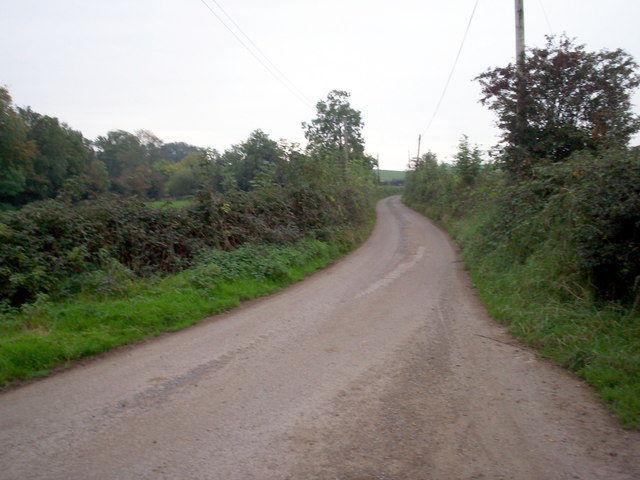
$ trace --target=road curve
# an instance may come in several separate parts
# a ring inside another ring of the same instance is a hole
[[[378,225],[365,245],[332,266],[278,294],[252,302],[183,331],[111,353],[51,377],[0,395],[0,479],[208,479],[212,480],[261,479],[436,479],[640,479],[640,434],[621,430],[584,384],[542,360],[507,335],[504,328],[491,321],[477,301],[448,237],[429,221],[403,206],[396,196],[378,203]]]

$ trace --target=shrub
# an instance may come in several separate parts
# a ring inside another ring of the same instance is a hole
[[[278,186],[246,192],[234,192],[224,196],[203,191],[191,205],[180,208],[156,208],[135,199],[105,196],[73,204],[61,199],[34,203],[17,212],[5,213],[0,228],[0,298],[15,306],[31,301],[40,293],[59,296],[93,287],[98,292],[107,292],[130,275],[138,276],[161,275],[181,271],[193,265],[195,258],[205,251],[213,249],[229,251],[248,243],[285,244],[300,240],[305,234],[327,239],[331,231],[346,226],[360,226],[366,221],[370,198],[359,190],[345,185],[322,190],[300,187],[289,190]]]

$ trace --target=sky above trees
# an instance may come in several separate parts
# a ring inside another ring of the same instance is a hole
[[[457,66],[433,124],[426,132],[457,53],[476,0],[426,1],[331,0],[317,2],[295,0],[243,1],[216,0],[293,86],[285,87],[237,41],[206,6],[225,18],[213,0],[116,0],[107,2],[24,0],[0,0],[0,84],[9,88],[15,104],[59,118],[91,139],[114,129],[151,131],[166,142],[182,141],[222,151],[259,128],[275,139],[281,138],[306,144],[301,124],[315,117],[315,103],[335,89],[351,92],[350,104],[362,113],[366,151],[373,156],[379,154],[382,169],[405,169],[410,152],[415,155],[418,133],[423,135],[421,151],[433,150],[441,160],[451,161],[462,134],[467,134],[471,143],[487,149],[498,142],[494,115],[479,103],[481,86],[471,79],[491,67],[504,66],[514,60],[514,9],[512,0],[480,0]],[[563,0],[525,0],[526,41],[529,46],[543,46],[546,34],[566,34],[592,50],[622,48],[640,61],[640,41],[636,26],[640,3],[629,0]],[[640,95],[634,94],[635,111],[640,112]],[[232,22],[226,19],[230,28],[243,38]],[[261,54],[245,39],[258,58]]]

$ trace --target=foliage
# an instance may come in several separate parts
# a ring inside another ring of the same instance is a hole
[[[11,97],[5,88],[0,87],[0,169],[2,173],[0,180],[0,201],[7,202],[15,202],[19,195],[25,191],[28,179],[33,175],[33,161],[37,153],[36,143],[28,138],[28,128],[24,120],[17,112],[13,106]]]
[[[489,165],[483,166],[473,188],[463,188],[454,169],[445,169],[433,162],[419,162],[408,177],[404,201],[441,221],[451,231],[462,248],[463,255],[482,298],[493,316],[509,325],[514,334],[541,349],[544,354],[577,373],[595,386],[626,427],[640,428],[640,343],[638,334],[640,297],[640,153],[637,149],[617,149],[593,154],[585,152],[576,153],[563,163],[537,166],[528,179],[517,182],[506,181],[503,174]]]
[[[463,184],[467,186],[472,186],[475,182],[480,173],[482,161],[481,153],[478,147],[476,146],[472,148],[469,144],[467,135],[463,135],[459,141],[458,150],[454,158],[454,167]]]
[[[350,108],[347,92],[332,91],[327,101],[318,103],[319,115],[308,126],[310,145],[305,154],[296,144],[277,143],[259,129],[252,132],[246,140],[230,147],[221,154],[213,149],[204,150],[183,142],[164,143],[151,132],[142,129],[132,133],[122,130],[113,130],[91,142],[54,117],[44,116],[31,110],[14,108],[7,90],[0,89],[0,166],[5,174],[0,181],[0,202],[19,206],[35,200],[57,198],[72,203],[86,200],[108,191],[120,196],[147,199],[177,198],[193,196],[200,193],[232,194],[239,190],[245,192],[275,188],[303,187],[324,189],[346,183],[351,167],[364,161],[370,168],[376,161],[365,155],[361,131],[362,123],[360,112]]]
[[[56,195],[62,187],[66,179],[77,176],[83,173],[89,156],[81,133],[70,129],[66,124],[61,124],[57,118],[41,115],[28,108],[18,110],[28,128],[28,138],[34,141],[37,149],[37,153],[33,160],[33,175],[27,183],[27,189],[31,198],[38,199],[50,198]]]
[[[333,90],[327,95],[327,100],[318,102],[316,106],[317,116],[309,123],[303,121],[303,128],[305,132],[305,137],[308,141],[307,152],[313,156],[331,162],[336,169],[346,171],[350,159],[364,159],[364,143],[361,132],[363,124],[360,112],[352,108],[348,100],[350,95],[347,91]]]
[[[204,182],[204,177],[207,173],[203,166],[204,159],[202,152],[190,152],[179,162],[172,165],[167,169],[168,175],[168,180],[166,186],[167,193],[173,198],[180,198],[197,193],[201,189]]]
[[[640,297],[640,151],[615,150],[604,152],[600,158],[587,154],[574,157],[561,172],[556,173],[564,184],[556,195],[568,197],[565,204],[571,213],[573,223],[572,238],[576,245],[580,270],[586,274],[599,294],[604,298],[620,300],[635,297],[636,303]]]
[[[191,325],[206,317],[234,307],[241,301],[269,294],[307,276],[355,246],[365,232],[361,230],[351,241],[344,240],[330,243],[307,239],[285,246],[248,245],[231,253],[214,251],[200,256],[193,268],[170,277],[141,279],[116,262],[107,264],[104,268],[84,278],[79,295],[71,302],[53,302],[44,295],[40,295],[38,301],[21,308],[0,312],[0,386],[45,375],[55,366],[68,361],[103,352],[121,345],[141,340]]]
[[[160,157],[166,160],[170,163],[177,163],[183,160],[189,153],[197,153],[201,151],[201,149],[193,145],[183,142],[169,142],[161,145],[160,150]]]
[[[110,131],[92,144],[53,117],[43,116],[27,108],[16,112],[5,89],[1,92],[0,158],[9,173],[1,186],[0,199],[20,203],[31,190],[42,198],[57,198],[30,204],[21,210],[7,215],[0,229],[0,296],[11,304],[18,305],[35,300],[39,294],[58,296],[73,292],[85,276],[116,262],[136,275],[168,274],[188,268],[201,251],[213,248],[231,250],[249,242],[285,243],[295,241],[308,234],[330,241],[335,229],[363,224],[371,208],[373,177],[370,160],[363,153],[360,113],[349,107],[346,92],[332,91],[327,102],[319,102],[319,110],[326,116],[311,123],[324,134],[329,132],[323,128],[333,119],[339,119],[344,151],[353,155],[337,176],[334,161],[312,147],[306,155],[295,145],[279,144],[257,129],[243,142],[220,154],[214,150],[200,150],[181,142],[165,144],[150,131],[139,130],[134,134],[121,130]],[[196,201],[180,209],[151,208],[142,199],[163,197],[166,191],[175,197],[195,197]],[[329,150],[341,147],[330,143],[331,135],[323,137],[324,145]],[[108,190],[120,196],[99,195]]]
[[[452,167],[444,163],[439,163],[436,155],[429,151],[411,165],[412,169],[407,173],[404,196],[406,202],[410,205],[428,205],[431,214],[436,218],[441,218],[450,208],[454,200],[455,192],[459,181],[455,175]]]
[[[30,203],[19,210],[3,212],[0,221],[0,381],[41,375],[60,362],[88,355],[196,322],[202,317],[234,306],[239,300],[264,295],[312,271],[353,246],[371,223],[375,194],[371,158],[353,155],[338,171],[332,157],[302,152],[296,144],[276,143],[258,129],[247,140],[220,154],[214,150],[198,150],[184,143],[164,144],[150,132],[112,131],[92,144],[56,120],[25,109],[23,117],[16,113],[7,94],[1,97],[0,159],[9,171],[15,164],[21,167],[0,192],[0,200],[19,200],[38,171],[46,173],[51,190],[41,190],[43,195],[57,198]],[[189,202],[152,204],[143,200],[163,197],[167,190],[173,195],[190,197]],[[58,155],[60,144],[84,155],[66,157]]]
[[[107,136],[99,136],[95,142],[95,146],[98,148],[97,157],[106,167],[114,186],[118,192],[124,193],[132,190],[132,186],[136,183],[135,176],[136,169],[145,165],[145,149],[137,136],[128,132],[121,130],[115,130],[107,133]],[[140,190],[144,190],[144,173],[138,183],[142,184]]]
[[[548,37],[546,47],[530,49],[523,65],[523,73],[521,78],[515,64],[486,71],[476,78],[481,83],[483,96],[480,102],[496,112],[498,119],[497,124],[503,130],[500,151],[503,164],[507,171],[517,177],[530,175],[532,167],[545,159],[556,162],[565,160],[574,152],[586,149],[593,152],[626,146],[632,135],[640,130],[640,119],[631,110],[631,94],[640,83],[636,64],[628,54],[621,50],[605,50],[595,53],[586,51],[584,45],[575,45],[571,39],[563,36],[559,38]]]
[[[275,170],[282,161],[282,153],[277,143],[269,138],[268,135],[260,130],[253,131],[248,139],[239,146],[239,150],[241,161],[236,163],[232,163],[231,167],[234,172],[237,185],[240,190],[247,191],[261,184],[265,185],[276,180],[275,177]]]
[[[250,192],[236,192],[223,197],[213,193],[203,192],[194,203],[183,208],[155,209],[138,200],[107,196],[72,204],[62,199],[32,204],[7,216],[0,230],[0,296],[17,305],[32,300],[40,293],[58,295],[77,289],[83,275],[105,266],[112,259],[138,275],[165,274],[188,268],[200,251],[212,248],[230,250],[248,242],[284,243],[298,240],[305,234],[315,235],[326,240],[330,239],[332,230],[347,225],[360,225],[365,219],[370,205],[369,194],[352,187],[323,191],[302,187],[288,189],[274,187],[268,190],[257,190]]]

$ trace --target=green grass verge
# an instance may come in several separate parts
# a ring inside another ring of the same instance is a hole
[[[87,290],[74,298],[59,302],[51,302],[45,296],[18,312],[4,312],[0,317],[0,386],[6,386],[49,374],[53,368],[87,356],[98,354],[122,345],[154,337],[165,332],[174,331],[193,324],[204,318],[237,306],[239,302],[273,293],[309,275],[357,246],[371,230],[373,221],[363,231],[337,233],[335,242],[329,243],[316,240],[305,240],[286,246],[250,245],[231,252],[214,251],[204,255],[196,267],[173,276],[155,279],[136,279],[122,271],[123,266],[104,272],[87,282]]]
[[[487,239],[483,237],[484,225],[495,220],[496,211],[480,210],[461,218],[444,217],[442,224],[461,247],[464,260],[480,298],[493,318],[506,325],[515,337],[537,348],[541,355],[570,370],[593,386],[602,400],[615,414],[624,428],[640,429],[640,313],[612,304],[597,303],[580,283],[567,280],[566,272],[559,272],[570,252],[562,236],[549,231],[547,238],[521,262],[514,261],[514,246],[487,246]],[[425,208],[415,208],[423,213],[428,213]]]

